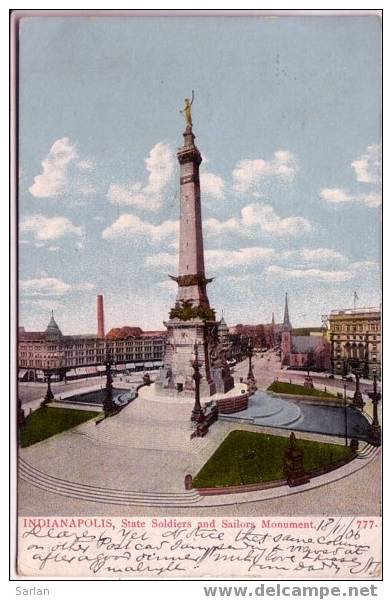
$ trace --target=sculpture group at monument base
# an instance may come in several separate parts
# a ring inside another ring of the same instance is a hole
[[[192,319],[184,322],[179,319],[171,319],[165,323],[168,333],[168,337],[164,361],[164,365],[160,371],[156,384],[157,388],[175,393],[189,394],[193,397],[195,389],[194,372],[193,364],[195,359],[195,347],[197,347],[198,365],[202,377],[200,383],[200,395],[213,397],[217,393],[225,393],[231,390],[235,384],[227,364],[224,350],[219,343],[217,336],[217,326],[216,322],[199,319]]]

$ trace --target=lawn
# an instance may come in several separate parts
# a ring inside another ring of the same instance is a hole
[[[289,442],[288,438],[259,433],[235,430],[231,432],[193,480],[194,487],[215,487],[257,483],[285,479],[283,470],[284,452]],[[304,467],[307,471],[331,464],[349,456],[351,450],[344,446],[297,439],[297,447],[304,450]]]
[[[279,393],[307,396],[314,396],[326,398],[332,398],[336,399],[336,396],[328,392],[318,389],[313,389],[305,387],[301,385],[278,381],[274,381],[268,388],[267,392],[268,391]]]
[[[45,406],[40,408],[27,417],[25,424],[21,431],[21,446],[26,447],[48,438],[56,434],[74,427],[100,414],[94,411],[90,411],[49,407]]]

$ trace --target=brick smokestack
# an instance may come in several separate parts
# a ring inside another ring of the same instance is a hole
[[[97,337],[100,338],[104,338],[105,334],[104,321],[103,295],[98,295],[97,298]]]

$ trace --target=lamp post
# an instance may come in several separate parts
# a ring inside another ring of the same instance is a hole
[[[253,371],[252,364],[253,350],[251,341],[250,339],[248,345],[247,350],[247,354],[249,362],[248,372],[247,379],[248,393],[253,394],[257,389],[256,383]]]
[[[363,400],[362,395],[360,389],[359,378],[360,380],[360,373],[359,369],[357,369],[353,371],[355,377],[356,383],[356,387],[353,399],[353,405],[361,410],[363,410],[365,403]]]
[[[372,399],[373,409],[373,418],[370,430],[370,438],[372,443],[377,446],[381,446],[381,427],[379,423],[378,416],[378,403],[381,398],[381,393],[377,389],[377,372],[375,368],[373,371],[373,392],[369,393],[369,395]]]
[[[252,360],[253,352],[251,340],[249,340],[247,350],[247,355],[249,363],[248,370],[248,379],[254,377],[252,367]]]
[[[335,365],[334,348],[334,344],[335,342],[334,337],[334,333],[331,333],[330,336],[330,342],[331,340],[330,349],[330,368],[331,374],[334,374],[335,372]]]
[[[22,407],[21,399],[17,399],[17,433],[18,445],[22,444],[21,443],[21,432],[26,421],[24,411]]]
[[[344,386],[344,408],[345,428],[345,446],[348,446],[348,423],[347,404],[346,385],[345,383]]]
[[[45,400],[44,398],[45,403],[48,403],[53,400],[54,396],[51,389],[51,380],[52,374],[49,370],[47,373],[47,390],[45,396]]]
[[[192,363],[193,371],[193,378],[195,382],[195,401],[191,416],[191,421],[199,422],[201,417],[203,413],[200,402],[200,383],[202,376],[200,372],[200,365],[198,359],[198,348],[196,343],[194,346],[195,358]]]
[[[305,388],[314,389],[314,386],[312,377],[310,375],[310,371],[308,367],[307,372],[307,374],[304,379],[304,386]]]
[[[103,404],[103,410],[106,415],[110,414],[113,410],[115,406],[113,402],[113,384],[112,386],[113,381],[111,373],[111,358],[109,352],[107,352],[106,357],[106,361],[105,365],[106,369],[106,377],[105,396]]]

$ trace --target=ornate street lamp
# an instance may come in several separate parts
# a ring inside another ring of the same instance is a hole
[[[375,368],[373,371],[373,391],[368,394],[371,397],[373,406],[373,418],[370,430],[370,439],[373,444],[377,446],[381,446],[381,427],[379,423],[378,416],[378,403],[381,399],[381,393],[377,389],[377,371]]]
[[[356,383],[356,387],[355,392],[353,398],[353,405],[361,410],[363,410],[365,403],[363,400],[362,395],[360,390],[360,386],[359,382],[360,378],[360,370],[356,368],[353,372],[355,377]]]
[[[106,361],[105,365],[106,367],[106,377],[105,396],[103,404],[103,410],[105,415],[109,415],[113,410],[117,408],[113,401],[113,384],[112,386],[113,381],[111,371],[111,358],[109,352],[107,352],[106,357]]]
[[[369,337],[367,333],[366,333],[364,337],[365,337],[365,350],[364,357],[363,376],[364,378],[368,378],[369,374]]]
[[[21,443],[21,433],[26,421],[26,420],[23,408],[22,409],[22,404],[20,399],[18,399],[17,402],[17,431],[18,445],[22,444]]]
[[[345,446],[348,446],[348,420],[347,403],[346,384],[345,382],[344,385],[344,412],[345,432]]]
[[[249,366],[248,370],[247,381],[248,390],[249,394],[252,394],[257,391],[256,381],[254,375],[252,365],[253,350],[251,340],[249,340],[249,342],[247,350],[247,354],[249,362]]]
[[[195,401],[191,416],[191,421],[196,422],[200,422],[200,421],[204,415],[200,402],[200,382],[202,378],[200,371],[200,364],[198,360],[198,348],[196,343],[194,346],[195,358],[192,362],[193,372],[193,378],[195,382]]]
[[[335,342],[334,337],[334,333],[331,333],[330,336],[330,342],[331,340],[330,349],[330,370],[333,375],[335,372],[335,365],[334,346]]]
[[[51,402],[54,398],[54,396],[51,389],[51,380],[52,374],[49,370],[47,373],[47,389],[44,400],[45,404]]]

